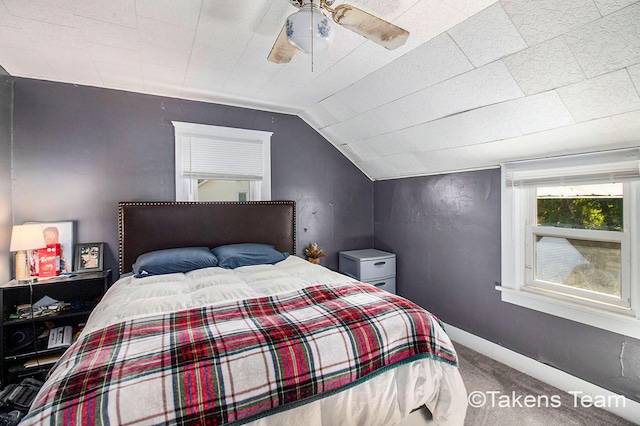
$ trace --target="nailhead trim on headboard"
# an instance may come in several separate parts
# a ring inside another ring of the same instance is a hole
[[[294,255],[296,251],[296,224],[295,201],[284,201],[257,201],[235,202],[228,201],[216,202],[120,202],[118,205],[118,257],[119,273],[123,274],[124,250],[124,212],[124,208],[132,206],[159,206],[194,205],[282,205],[289,205],[293,206],[292,230],[293,234],[292,246]]]

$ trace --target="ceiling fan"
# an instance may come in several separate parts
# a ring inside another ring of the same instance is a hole
[[[342,4],[334,8],[331,7],[336,0],[289,0],[289,2],[301,10],[288,17],[268,57],[269,61],[278,64],[288,63],[298,49],[306,53],[324,50],[329,47],[333,38],[334,29],[329,19],[338,24],[390,50],[396,49],[404,44],[409,36],[409,32],[399,27],[360,9],[348,4]]]

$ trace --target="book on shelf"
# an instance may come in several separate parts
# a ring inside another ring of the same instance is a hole
[[[30,368],[38,366],[53,364],[60,358],[61,354],[55,354],[51,355],[35,358],[31,359],[27,361],[23,364],[24,368]]]
[[[67,347],[71,345],[72,341],[72,326],[63,326],[61,327],[56,327],[51,329],[49,333],[48,344],[48,349],[63,347]]]

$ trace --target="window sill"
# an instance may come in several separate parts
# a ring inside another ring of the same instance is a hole
[[[556,299],[542,295],[530,293],[501,286],[496,286],[496,290],[500,291],[502,301],[570,320],[574,321],[623,335],[637,339],[640,339],[640,320],[634,317],[587,307],[573,303]]]

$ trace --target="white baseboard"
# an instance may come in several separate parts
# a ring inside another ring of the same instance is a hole
[[[444,324],[446,331],[452,340],[493,359],[566,392],[579,392],[583,395],[593,398],[617,398],[617,394],[579,378],[520,354],[448,324]],[[621,404],[610,404],[613,406],[603,406],[602,408],[636,424],[640,424],[640,403],[624,398],[624,406],[616,406]]]

